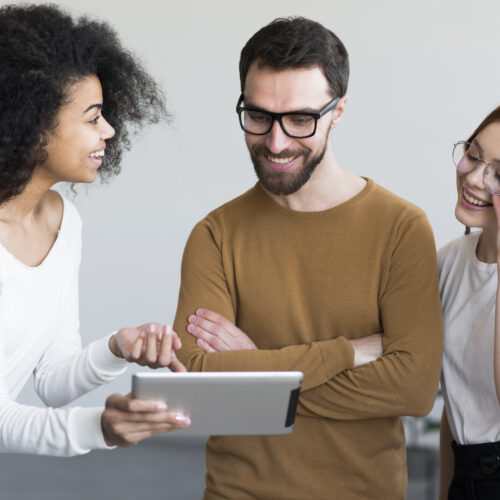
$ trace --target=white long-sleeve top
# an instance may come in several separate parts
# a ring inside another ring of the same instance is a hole
[[[78,279],[81,250],[81,220],[75,207],[64,199],[64,212],[58,236],[48,255],[38,267],[31,267],[21,263],[0,244],[0,452],[10,452],[68,456],[85,453],[93,449],[106,448],[99,421],[103,409],[74,407],[57,409],[94,388],[113,379],[126,369],[126,362],[114,356],[108,348],[108,336],[92,343],[82,350],[79,331]],[[35,390],[48,408],[42,408],[20,404],[15,400],[32,373],[34,377]]]

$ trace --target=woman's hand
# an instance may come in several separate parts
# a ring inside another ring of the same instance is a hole
[[[101,416],[101,427],[104,439],[108,446],[120,446],[124,447],[136,444],[140,441],[154,435],[187,427],[191,424],[189,417],[183,414],[167,411],[167,405],[161,402],[133,399],[130,394],[126,396],[119,394],[113,394],[106,399],[106,407]]]
[[[177,358],[174,351],[181,347],[181,342],[176,333],[172,331],[172,328],[158,323],[149,323],[135,328],[123,328],[110,338],[109,343],[110,350],[117,356],[138,364],[142,366],[147,366],[151,368],[169,367],[172,371],[181,372],[185,372],[186,368]]]
[[[383,355],[382,340],[382,334],[374,334],[369,336],[348,340],[354,350],[354,361],[355,367],[357,367],[376,360],[378,358]]]
[[[497,222],[497,263],[500,264],[500,196],[494,195],[492,197],[492,201],[496,216]]]
[[[246,334],[227,319],[221,315],[212,311],[203,309],[198,309],[195,314],[188,318],[189,324],[187,328],[188,333],[197,338],[196,344],[204,351],[208,353],[230,350],[236,350],[257,349],[256,345]]]

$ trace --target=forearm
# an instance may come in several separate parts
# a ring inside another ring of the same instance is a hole
[[[264,349],[233,351],[227,351],[207,354],[197,347],[193,338],[186,334],[180,334],[184,346],[177,353],[179,358],[186,366],[189,371],[301,371],[304,375],[302,390],[306,390],[320,386],[342,371],[354,367],[354,355],[353,350],[348,341],[343,337],[309,344],[288,346],[280,349]],[[183,325],[179,325],[180,332]]]
[[[453,439],[449,425],[445,408],[443,408],[443,411],[440,430],[440,485],[439,500],[447,500],[449,487],[452,481],[454,466],[454,458],[451,446]]]
[[[45,353],[35,370],[35,389],[46,405],[56,407],[62,406],[69,403],[78,397],[101,385],[111,381],[126,370],[127,362],[114,356],[108,346],[108,336],[89,344],[85,349],[81,350],[73,344],[61,342],[54,345]]]
[[[72,456],[86,453],[93,449],[102,449],[107,447],[104,441],[100,427],[100,416],[103,408],[67,408],[63,409],[43,408],[23,405],[3,398],[0,402],[0,452],[7,453],[19,453],[60,456]]]
[[[440,361],[435,355],[429,358],[410,355],[404,352],[391,352],[369,364],[339,374],[320,387],[301,392],[297,413],[301,416],[348,420],[409,415],[422,416],[428,413],[432,407],[437,391],[440,368]]]
[[[389,273],[380,297],[381,328],[384,333],[384,355],[375,361],[355,369],[342,372],[320,387],[302,393],[299,399],[298,413],[307,416],[346,420],[409,415],[421,416],[427,414],[432,407],[437,391],[440,373],[443,344],[443,325],[438,286],[437,262],[433,237],[426,219],[419,217],[400,229],[394,251],[390,255]]]

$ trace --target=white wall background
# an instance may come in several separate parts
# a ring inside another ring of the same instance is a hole
[[[350,99],[343,123],[332,133],[333,149],[338,161],[347,168],[372,179],[427,211],[439,246],[463,232],[452,212],[456,199],[451,149],[454,142],[467,137],[490,110],[500,103],[500,29],[500,3],[495,0],[470,1],[326,0],[255,0],[251,2],[215,0],[154,1],[150,0],[66,0],[57,2],[76,14],[87,13],[113,24],[127,47],[140,55],[154,76],[164,84],[174,125],[147,129],[124,160],[122,174],[107,185],[81,190],[75,201],[84,220],[84,242],[81,272],[81,332],[85,344],[119,327],[139,325],[148,321],[172,322],[176,307],[180,264],[184,244],[193,225],[212,209],[249,188],[256,181],[234,110],[239,93],[238,63],[241,47],[255,31],[276,17],[300,14],[323,23],[341,38],[349,51],[351,64]],[[81,405],[101,404],[110,392],[129,392],[131,368],[121,379],[80,399]],[[37,401],[29,387],[22,395],[25,402]]]

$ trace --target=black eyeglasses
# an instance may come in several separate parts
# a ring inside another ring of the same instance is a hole
[[[315,134],[317,127],[317,121],[328,112],[335,109],[338,104],[338,98],[333,99],[322,109],[318,112],[295,112],[275,113],[253,107],[247,107],[241,106],[244,97],[242,93],[235,108],[238,114],[241,128],[247,133],[255,135],[265,135],[269,133],[273,127],[274,121],[278,121],[284,133],[291,138],[308,138]]]

